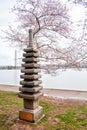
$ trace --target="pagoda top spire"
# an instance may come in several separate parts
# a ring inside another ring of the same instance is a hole
[[[33,47],[33,33],[32,29],[29,29],[29,47]]]

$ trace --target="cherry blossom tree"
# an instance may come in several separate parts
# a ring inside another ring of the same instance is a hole
[[[65,67],[79,67],[79,64],[85,59],[84,56],[86,52],[86,50],[81,52],[82,46],[81,48],[82,43],[78,46],[78,39],[74,38],[71,34],[72,34],[73,26],[72,22],[70,21],[69,10],[70,9],[69,6],[70,5],[68,2],[69,0],[66,2],[69,4],[63,4],[61,1],[57,0],[18,0],[16,4],[13,9],[13,13],[15,13],[16,17],[16,22],[15,26],[9,26],[9,30],[6,31],[6,39],[11,41],[12,46],[16,45],[23,48],[29,44],[28,33],[29,28],[31,28],[33,31],[34,41],[35,45],[39,50],[41,61],[46,64],[48,63],[51,65],[50,67],[53,71],[52,65],[56,65],[56,69],[57,69],[63,64],[67,66]]]

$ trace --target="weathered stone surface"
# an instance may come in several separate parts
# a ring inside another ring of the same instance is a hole
[[[43,95],[41,91],[39,91],[43,88],[42,87],[38,85],[42,83],[43,82],[38,79],[41,77],[39,74],[40,71],[41,73],[40,66],[41,65],[37,64],[39,62],[38,58],[39,54],[38,56],[38,50],[36,49],[34,49],[33,44],[33,34],[31,28],[29,31],[29,44],[27,49],[24,49],[23,57],[22,61],[24,62],[22,65],[22,66],[21,72],[24,74],[20,75],[20,78],[24,79],[19,83],[23,86],[19,88],[20,93],[17,95],[21,98],[23,98],[24,108],[25,109],[20,110],[19,113],[19,119],[22,120],[30,122],[36,122],[42,118],[43,116],[42,111],[42,107],[39,107],[38,105],[38,101],[39,97]]]
[[[20,92],[18,95],[21,99],[22,98],[32,100],[37,100],[40,96],[44,95],[40,92],[32,94],[29,94]]]
[[[42,71],[39,69],[21,69],[21,72],[24,73],[32,74],[36,74]]]
[[[35,122],[41,121],[39,120],[42,119],[44,117],[43,113],[43,109],[40,105],[36,110],[34,116]]]
[[[33,47],[33,36],[32,29],[29,29],[29,47]]]
[[[33,52],[37,53],[39,51],[37,49],[30,47],[25,49],[24,48],[24,52]]]
[[[37,122],[44,117],[43,112],[42,106],[41,108],[40,105],[37,109],[33,110],[25,109],[21,109],[19,112],[19,119],[22,120],[30,122],[34,122],[32,123]]]
[[[39,62],[39,60],[33,57],[31,58],[23,58],[22,61],[25,62],[35,62],[35,63]]]
[[[19,87],[19,91],[26,92],[30,92],[34,93],[37,92],[43,88],[41,86],[37,86],[32,88],[28,87]]]
[[[32,100],[24,99],[24,108],[33,110],[37,108],[38,106],[38,100],[33,100],[35,101]]]
[[[37,86],[43,82],[39,80],[35,81],[25,81],[23,80],[19,82],[21,83],[19,84],[24,85],[33,86]]]
[[[26,64],[22,64],[22,67],[35,68],[40,68],[40,65],[36,63],[24,63]]]
[[[39,57],[39,54],[38,53],[30,52],[28,53],[23,53],[23,56],[26,57],[37,57],[35,58]]]
[[[33,79],[34,80],[41,78],[41,76],[37,74],[36,76],[36,74],[28,75],[22,74],[24,75],[20,75],[20,78],[25,79],[29,79],[29,80]]]

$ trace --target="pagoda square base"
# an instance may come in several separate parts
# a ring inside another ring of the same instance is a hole
[[[20,120],[29,122],[36,123],[41,119],[44,117],[43,112],[43,110],[41,106],[40,105],[37,109],[33,110],[25,109],[25,108],[20,110],[19,113],[19,118]]]

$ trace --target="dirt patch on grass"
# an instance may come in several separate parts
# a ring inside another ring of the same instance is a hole
[[[63,99],[59,98],[61,99],[49,97],[48,96],[46,97],[47,96],[43,97],[45,96],[41,97],[41,100],[44,102],[48,102],[54,105],[64,105],[62,106],[67,105],[71,106],[74,105],[75,106],[80,105],[87,104],[87,101],[85,100],[80,100],[76,99],[78,100],[74,99]]]

